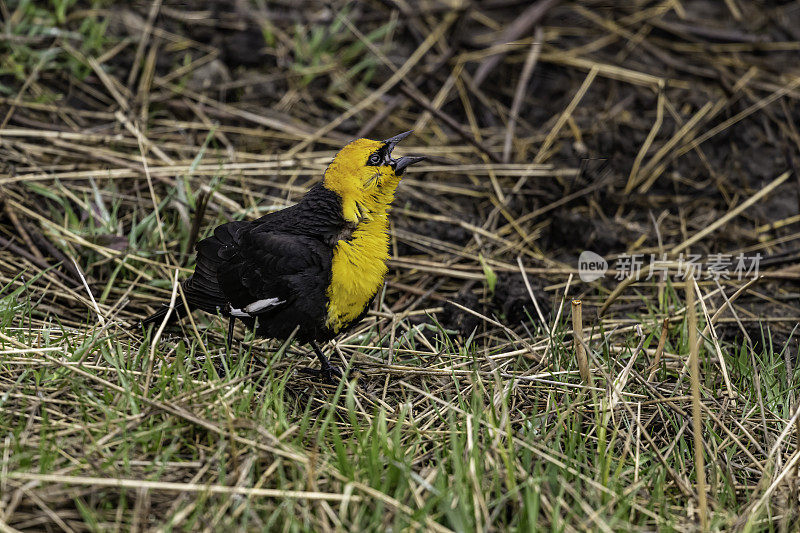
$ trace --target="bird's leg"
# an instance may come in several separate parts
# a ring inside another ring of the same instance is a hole
[[[321,364],[321,370],[324,372],[331,372],[332,367],[329,361],[322,351],[318,344],[312,340],[310,343]]]
[[[228,369],[225,359],[230,359],[232,345],[235,322],[235,317],[229,315],[229,321],[226,342],[226,347],[225,358],[222,357],[213,364],[218,376],[222,376],[227,375]]]
[[[328,359],[324,354],[318,344],[312,340],[309,343],[314,351],[321,365],[319,370],[304,368],[300,371],[313,375],[317,375],[321,377],[326,381],[330,382],[334,382],[334,377],[338,378],[342,378],[342,371],[336,367],[331,365]]]
[[[226,347],[229,355],[232,346],[234,331],[235,322],[235,318],[232,314],[229,318],[229,322],[227,336]]]

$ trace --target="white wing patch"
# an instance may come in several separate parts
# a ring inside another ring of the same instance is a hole
[[[255,314],[284,303],[285,302],[277,298],[269,298],[258,300],[249,304],[243,308],[230,308],[230,314],[235,317],[251,317]]]

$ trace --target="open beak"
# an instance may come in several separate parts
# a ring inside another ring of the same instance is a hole
[[[397,160],[394,164],[394,170],[396,176],[401,176],[404,172],[407,167],[413,164],[421,161],[426,158],[423,156],[404,156]]]
[[[404,132],[383,141],[386,146],[386,156],[390,165],[391,165],[395,172],[395,176],[401,176],[407,167],[426,158],[422,156],[405,156],[395,160],[391,156],[392,151],[398,143],[413,133],[413,129],[409,131]]]

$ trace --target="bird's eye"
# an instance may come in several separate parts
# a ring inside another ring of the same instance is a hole
[[[380,164],[381,162],[381,157],[378,153],[373,153],[369,158],[368,160],[368,164],[376,166]]]

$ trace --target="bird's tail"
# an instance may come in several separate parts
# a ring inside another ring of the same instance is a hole
[[[170,311],[169,306],[165,305],[163,307],[151,315],[145,318],[135,325],[135,329],[145,328],[151,324],[156,324],[157,328],[162,323],[165,317]],[[177,302],[168,319],[168,323],[172,323],[185,313],[183,302]]]

